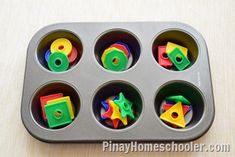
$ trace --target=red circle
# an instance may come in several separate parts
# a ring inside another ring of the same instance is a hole
[[[111,45],[110,48],[113,47],[114,47],[122,51],[126,54],[127,57],[129,57],[129,53],[125,46],[122,45],[117,43],[115,43]]]
[[[69,61],[70,65],[72,63],[77,59],[78,55],[77,49],[74,47],[73,47],[71,52],[69,56],[68,55]]]

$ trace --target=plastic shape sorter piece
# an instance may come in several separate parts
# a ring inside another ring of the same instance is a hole
[[[132,102],[126,99],[122,92],[120,93],[119,94],[119,98],[118,100],[114,100],[115,104],[119,107],[121,114],[121,115],[124,119],[126,116],[130,116],[133,120],[135,117],[133,113],[132,106]]]
[[[45,112],[44,107],[47,103],[47,101],[55,99],[62,97],[63,97],[63,93],[55,93],[57,94],[52,94],[44,96],[42,96],[40,97],[40,101],[42,113],[42,117],[44,121],[48,120],[46,119],[46,115]]]
[[[120,122],[120,120],[118,119],[114,119],[112,120],[113,128],[116,129],[117,129]]]
[[[103,109],[104,107],[105,112],[107,112],[109,108],[109,106],[107,102],[105,101],[101,101],[101,105]],[[101,115],[101,119],[103,119],[103,120],[108,118],[104,117]]]
[[[190,61],[188,59],[182,52],[179,48],[176,48],[173,50],[169,53],[168,52],[168,56],[173,63],[176,67],[177,69],[181,71],[185,69],[186,67],[190,65]]]
[[[185,115],[191,110],[191,106],[186,105],[182,105],[183,111],[183,115]],[[175,105],[169,104],[163,104],[163,108],[164,112],[168,110]]]
[[[183,103],[179,102],[174,105],[168,110],[162,114],[160,115],[160,119],[162,119],[164,121],[183,128],[185,127],[185,122],[183,113],[182,104]]]
[[[113,113],[113,109],[111,105],[110,107],[110,104],[108,104],[109,106],[107,111],[101,115],[102,120],[103,119],[107,119],[107,118],[111,120],[113,124],[114,129],[115,128],[119,128],[118,127],[120,121],[117,117],[117,119],[113,119],[111,118]]]
[[[74,120],[74,113],[73,108],[70,97],[68,96],[64,96],[66,97],[63,97],[51,100],[47,101],[47,104],[50,104],[61,101],[63,100],[67,102],[70,114],[72,120],[73,118]]]
[[[58,72],[62,72],[67,70],[69,66],[69,60],[68,58],[64,53],[60,52],[55,52],[57,53],[52,53],[49,58],[48,62],[48,66],[51,71]]]
[[[45,57],[46,62],[48,62],[49,57],[51,54],[51,52],[49,48],[45,53],[44,59]]]
[[[118,44],[120,44],[124,46],[125,46],[128,51],[129,52],[128,57],[131,55],[131,51],[128,44],[125,43],[120,41],[115,42]]]
[[[126,70],[127,65],[128,61],[128,59],[124,52],[118,49],[114,48],[108,52],[107,53],[105,57],[104,58],[103,66],[107,69],[109,70],[116,71],[121,71]]]
[[[50,47],[51,53],[59,52],[63,52],[64,54],[68,56],[72,51],[72,44],[68,39],[64,38],[58,38],[60,39],[56,39],[55,42],[54,40]]]
[[[73,47],[71,52],[69,56],[68,55],[69,61],[70,65],[71,64],[77,59],[78,55],[77,49],[74,47]]]
[[[103,109],[104,107],[104,111],[107,112],[109,108],[108,100],[117,100],[118,98],[118,96],[110,96],[112,97],[108,97],[105,101],[101,101],[101,105]],[[106,118],[101,115],[101,119],[106,119]]]
[[[105,49],[103,53],[102,52],[101,60],[103,65],[104,61],[104,60],[107,54],[112,51],[114,50],[118,50],[123,52],[125,55],[125,52],[121,50],[116,48],[117,47],[110,47],[106,49]]]
[[[127,117],[123,118],[121,115],[120,110],[119,112],[119,107],[115,104],[113,100],[109,100],[108,102],[109,104],[112,108],[113,112],[111,116],[112,121],[113,119],[117,119],[121,120],[124,125],[127,125],[128,124],[127,119]]]
[[[107,102],[105,101],[101,101],[101,104],[102,106],[105,110],[106,112],[108,110],[109,106]]]
[[[164,66],[162,67],[169,68],[173,66],[171,65],[173,65],[171,61],[168,57],[167,53],[166,52],[166,46],[158,46],[158,61],[159,65]]]
[[[176,48],[179,48],[187,58],[188,53],[188,49],[187,48],[177,44],[171,42],[167,42],[166,51],[167,55],[168,54],[173,50]]]
[[[101,59],[103,65],[104,61],[104,60],[108,52],[112,51],[113,50],[117,48],[113,47],[110,47],[106,49],[105,49],[103,53],[102,54]]]
[[[108,100],[118,100],[120,98],[116,95],[115,96],[111,96],[109,97],[105,100],[108,104]]]
[[[177,103],[178,102],[182,102],[182,104],[186,104],[189,105],[192,103],[190,101],[183,96],[181,95],[173,95],[175,96],[170,96],[166,97],[166,101],[167,100],[173,101]]]
[[[174,101],[168,100],[167,99],[165,100],[166,104],[169,104],[174,105],[176,103]]]
[[[49,128],[53,128],[63,126],[67,124],[70,124],[72,121],[69,110],[67,101],[63,100],[60,101],[45,105],[44,108],[46,115]]]
[[[121,44],[115,43],[111,45],[110,48],[114,47],[124,52],[129,59],[129,57],[130,55],[127,48],[123,45]]]

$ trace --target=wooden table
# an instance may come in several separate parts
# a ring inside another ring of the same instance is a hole
[[[34,157],[53,156],[119,156],[123,153],[102,152],[102,144],[48,144],[39,141],[30,136],[22,124],[20,114],[21,98],[24,74],[27,46],[31,38],[37,30],[49,24],[61,22],[83,22],[90,21],[94,22],[105,21],[180,21],[189,24],[197,29],[204,37],[208,46],[213,84],[216,109],[216,116],[212,126],[206,135],[195,141],[198,143],[212,144],[221,143],[230,144],[231,148],[231,153],[210,153],[206,152],[200,153],[189,153],[185,152],[181,153],[171,153],[167,152],[161,153],[154,152],[138,153],[129,153],[130,156],[153,156],[157,155],[162,156],[196,156],[200,157],[217,156],[235,156],[235,139],[234,135],[235,131],[235,64],[235,0],[226,0],[222,1],[216,0],[199,0],[195,1],[183,0],[176,1],[164,0],[154,1],[156,0],[131,0],[127,1],[121,0],[117,1],[109,0],[101,0],[97,1],[87,0],[72,0],[68,1],[56,0],[1,0],[0,7],[0,92],[0,152],[0,156]]]

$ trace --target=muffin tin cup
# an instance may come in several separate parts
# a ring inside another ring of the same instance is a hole
[[[72,23],[56,24],[45,27],[35,34],[31,40],[28,49],[21,109],[21,115],[23,123],[31,135],[40,140],[47,142],[100,142],[104,140],[127,141],[133,140],[140,141],[187,141],[196,139],[203,135],[210,127],[214,118],[214,103],[207,48],[204,40],[200,34],[193,28],[185,24],[174,22],[131,22],[127,23]],[[138,119],[126,127],[115,129],[110,128],[103,124],[97,116],[99,109],[97,106],[98,102],[106,96],[110,96],[122,90],[127,95],[128,99],[137,99],[141,102]],[[44,46],[53,40],[58,37],[67,37],[79,44],[77,46],[81,48],[82,55],[76,66],[67,71],[60,73],[51,72],[44,67],[40,61],[40,56]],[[76,108],[76,116],[72,123],[62,128],[54,129],[49,129],[42,120],[40,116],[38,98],[42,95],[57,92],[65,92],[65,94],[70,96]],[[111,38],[104,35],[112,36],[117,34],[112,31],[126,34],[125,38],[118,39],[128,43],[134,51],[133,57],[134,63],[128,70],[120,72],[114,72],[104,69],[97,60],[104,43]],[[164,97],[173,94],[179,94],[184,95],[192,102],[194,114],[192,119],[185,129],[177,129],[167,126],[159,117],[158,107]],[[171,71],[161,67],[156,61],[154,57],[154,47],[159,44],[165,44],[167,40],[188,46],[189,48],[192,65],[184,71]],[[175,31],[184,34],[179,38],[174,35]],[[71,33],[67,36],[61,35],[60,31]],[[163,34],[167,31],[167,35]],[[139,56],[135,57],[135,53]]]
[[[201,119],[204,112],[205,101],[204,97],[198,88],[191,84],[187,82],[181,81],[172,81],[174,82],[169,82],[159,89],[155,98],[155,110],[159,118],[160,116],[160,106],[167,96],[177,95],[181,95],[188,99],[191,103],[192,111],[193,114],[188,125],[186,125],[186,128],[177,128],[177,130],[181,130],[190,129],[190,128],[195,126]]]
[[[31,113],[34,120],[39,126],[44,128],[48,128],[48,126],[46,122],[42,119],[42,114],[40,102],[40,97],[42,96],[59,93],[63,93],[64,96],[69,96],[72,103],[72,106],[75,118],[76,118],[77,115],[79,111],[80,105],[80,100],[78,92],[72,86],[67,83],[61,81],[57,81],[55,82],[50,82],[42,86],[38,89],[36,91],[32,97],[31,103]],[[63,126],[52,130],[60,129],[64,127],[69,126],[67,125],[65,126]]]
[[[136,122],[141,114],[143,105],[142,100],[142,98],[136,87],[135,87],[129,83],[121,81],[111,81],[113,82],[109,82],[101,86],[95,94],[93,100],[92,104],[93,112],[95,117],[100,123],[102,125],[112,129],[117,130],[130,127],[130,126]],[[119,127],[116,129],[115,129],[111,126],[105,123],[105,121],[101,119],[101,107],[101,101],[107,100],[107,99],[111,97],[118,96],[121,91],[124,94],[125,98],[132,102],[133,103],[132,108],[134,112],[135,118],[136,119],[132,120],[130,119],[127,125],[128,126],[120,125],[119,123]]]
[[[73,68],[79,61],[82,55],[83,51],[83,49],[81,41],[78,36],[77,36],[72,32],[68,30],[63,29],[65,30],[60,29],[62,30],[56,30],[47,34],[45,34],[39,42],[39,43],[36,50],[37,58],[38,62],[40,63],[42,67],[48,70],[49,70],[46,59],[45,58],[45,53],[49,48],[50,50],[50,45],[51,45],[53,41],[59,38],[65,38],[69,40],[73,46],[74,47],[77,49],[78,55],[75,61],[71,64],[70,65],[69,69]]]
[[[114,43],[118,42],[122,42],[128,45],[131,55],[131,61],[128,65],[127,69],[131,68],[134,64],[135,65],[139,58],[141,53],[140,46],[139,42],[137,38],[134,34],[127,30],[123,29],[113,29],[105,32],[99,36],[96,42],[94,50],[96,59],[98,63],[102,66],[101,57],[105,49],[106,49],[111,45]]]
[[[168,30],[164,30],[157,35],[153,43],[152,48],[153,55],[157,63],[158,61],[158,46],[162,46],[167,45],[167,42],[177,43],[177,44],[182,46],[188,48],[188,54],[187,56],[191,63],[191,65],[190,65],[183,70],[185,70],[191,67],[196,61],[197,60],[199,51],[198,44],[194,37],[189,33],[184,30],[172,29],[166,29]],[[167,70],[170,70],[177,71],[176,68],[171,68]],[[164,57],[166,57],[165,55]]]

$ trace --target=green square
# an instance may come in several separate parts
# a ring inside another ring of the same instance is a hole
[[[61,126],[68,124],[72,122],[72,119],[71,119],[69,110],[67,102],[64,100],[45,105],[44,108],[46,115],[47,120],[49,127],[49,128],[53,128]]]
[[[168,55],[169,58],[173,63],[179,71],[181,71],[185,69],[186,67],[190,65],[190,61],[188,59],[179,48],[175,48],[175,49],[171,51]]]

